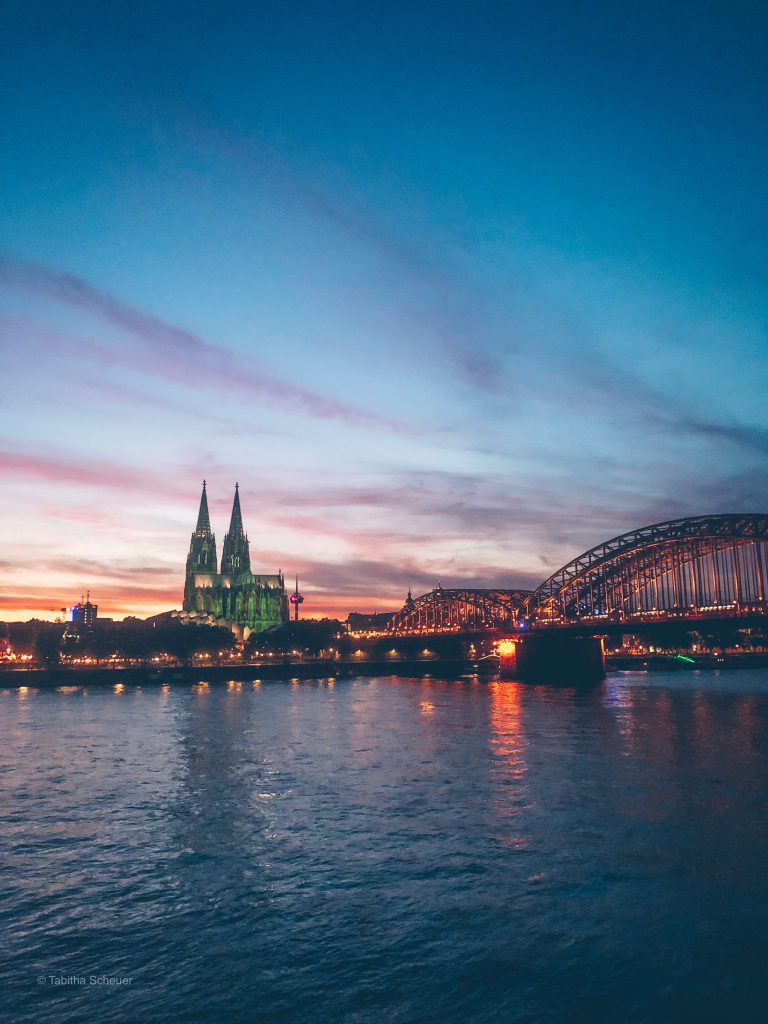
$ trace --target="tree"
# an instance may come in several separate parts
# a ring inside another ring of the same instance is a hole
[[[346,643],[346,633],[341,622],[334,619],[321,619],[286,623],[258,633],[251,634],[246,645],[246,654],[265,653],[288,655],[296,651],[303,655],[314,656],[330,653],[332,647],[335,651]]]
[[[58,664],[61,647],[61,626],[57,624],[41,624],[52,627],[40,629],[36,634],[34,641],[34,657],[42,665]]]

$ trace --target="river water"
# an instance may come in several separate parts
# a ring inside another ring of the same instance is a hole
[[[589,692],[473,680],[367,679],[79,689],[0,692],[0,1016],[14,1022],[275,1022],[279,1024],[454,1024],[580,1022],[592,1024],[760,1021],[768,1017],[768,673],[735,671],[727,673],[617,674]]]

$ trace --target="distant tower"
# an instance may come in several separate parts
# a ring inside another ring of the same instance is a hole
[[[249,542],[243,526],[239,495],[239,484],[236,483],[234,499],[229,530],[225,536],[223,543],[221,569],[222,575],[239,575],[250,570]]]
[[[215,537],[211,531],[205,479],[203,485],[196,528],[192,534],[186,566],[186,573],[184,597],[184,606],[188,611],[195,607],[194,602],[196,587],[195,576],[201,574],[213,577],[217,572],[217,561]]]
[[[203,485],[196,528],[191,537],[190,549],[187,560],[187,578],[196,573],[204,573],[217,574],[217,563],[215,537],[211,531],[206,489],[206,481],[203,481]]]
[[[83,599],[77,604],[72,607],[71,620],[65,629],[65,636],[73,636],[77,638],[84,632],[89,632],[94,629],[97,617],[98,606],[91,603],[90,598],[90,592],[88,591],[87,598]]]
[[[290,602],[293,606],[294,610],[294,621],[299,621],[299,610],[300,604],[304,602],[304,598],[300,593],[298,587],[298,574],[296,577],[296,584],[294,593],[290,597]]]

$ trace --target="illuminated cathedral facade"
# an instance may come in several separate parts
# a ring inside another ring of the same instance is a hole
[[[192,534],[186,568],[183,611],[177,616],[186,621],[228,626],[244,637],[289,621],[289,603],[282,572],[272,575],[254,574],[251,570],[248,538],[243,526],[238,487],[236,483],[230,525],[223,542],[220,572],[218,567],[215,537],[211,530],[206,488],[204,480],[196,528]]]

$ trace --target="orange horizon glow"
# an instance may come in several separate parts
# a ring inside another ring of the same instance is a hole
[[[301,587],[306,599],[300,616],[300,620],[309,619],[334,618],[345,620],[350,613],[370,614],[389,611],[397,611],[402,607],[403,599],[380,597],[372,597],[362,600],[356,595],[315,595]],[[121,619],[134,616],[143,619],[174,610],[182,610],[182,595],[178,589],[167,597],[165,592],[159,593],[156,600],[129,600],[106,588],[102,590],[90,590],[90,599],[98,608],[99,618]],[[0,621],[21,622],[36,619],[54,622],[62,617],[61,608],[69,609],[79,601],[82,594],[60,602],[38,595],[17,598],[0,595]]]

